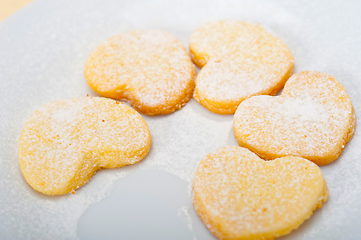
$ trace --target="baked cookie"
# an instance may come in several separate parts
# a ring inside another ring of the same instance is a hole
[[[328,197],[327,185],[318,166],[308,160],[297,157],[287,157],[279,158],[273,161],[264,161],[247,149],[234,146],[229,146],[220,148],[207,156],[200,162],[195,175],[193,185],[193,204],[197,213],[210,231],[220,239],[270,239],[287,234],[298,227],[311,216],[314,210],[321,207]]]
[[[90,87],[103,96],[115,99],[126,100],[137,110],[142,113],[149,115],[154,115],[171,113],[185,105],[191,99],[194,88],[194,80],[196,72],[195,67],[186,49],[176,37],[169,33],[163,31],[153,30],[137,30],[118,35],[110,38],[98,46],[90,55],[86,61],[84,75]]]
[[[308,72],[301,72],[292,76],[287,82],[281,95],[276,97],[266,96],[256,96],[246,100],[240,104],[234,116],[234,134],[240,146],[246,147],[260,156],[265,159],[272,159],[284,156],[299,156],[310,160],[319,165],[325,165],[337,159],[340,155],[346,144],[352,137],[354,130],[356,118],[352,104],[343,86],[331,75],[319,72],[312,71]]]
[[[133,164],[138,162],[146,156],[150,148],[151,142],[151,136],[147,124],[138,112],[125,105],[111,99],[86,97],[84,98],[75,98],[55,101],[45,104],[32,114],[25,124],[20,137],[18,150],[20,167],[22,173],[31,187],[40,192],[50,195],[57,195],[71,192],[86,183],[99,168],[115,168]]]
[[[292,53],[283,41],[264,30],[260,25],[239,21],[221,21],[211,22],[199,28],[191,35],[190,44],[191,55],[193,60],[199,67],[203,67],[197,77],[194,98],[205,107],[211,111],[220,114],[233,114],[242,101],[252,96],[269,94],[274,95],[282,88],[287,80],[293,73],[294,58]]]

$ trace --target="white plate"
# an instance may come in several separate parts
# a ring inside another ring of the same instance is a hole
[[[0,24],[0,93],[1,99],[0,132],[0,239],[209,239],[215,239],[198,218],[191,204],[191,183],[198,162],[207,154],[224,145],[237,145],[232,132],[232,116],[222,116],[211,113],[192,100],[181,110],[165,116],[145,117],[150,127],[153,142],[151,150],[146,159],[134,166],[100,171],[85,185],[75,193],[57,197],[49,197],[34,191],[24,181],[18,166],[17,143],[22,126],[31,113],[43,104],[52,100],[96,94],[87,86],[83,76],[83,66],[86,59],[95,46],[110,36],[133,29],[162,29],[174,33],[186,46],[192,31],[206,22],[219,19],[238,19],[257,22],[284,40],[295,55],[295,72],[306,70],[316,70],[332,74],[344,85],[354,105],[357,116],[361,116],[361,98],[359,93],[361,84],[361,18],[359,1],[296,1],[165,1],[130,1],[104,0],[50,1],[40,0],[32,3],[14,14]],[[282,239],[361,239],[361,141],[358,126],[353,138],[337,161],[321,168],[329,187],[330,197],[326,204],[298,229]]]

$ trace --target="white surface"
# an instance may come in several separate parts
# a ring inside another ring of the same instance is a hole
[[[214,238],[195,214],[190,197],[192,179],[198,162],[207,154],[224,145],[237,145],[232,129],[232,116],[222,116],[211,113],[192,100],[181,110],[165,116],[152,117],[144,116],[151,130],[153,143],[149,154],[146,159],[136,165],[119,169],[102,170],[75,193],[57,197],[49,197],[34,191],[24,181],[18,166],[17,143],[22,126],[33,111],[48,101],[77,96],[96,95],[87,85],[83,76],[83,66],[87,57],[95,46],[110,36],[129,30],[150,28],[166,30],[174,34],[186,45],[192,31],[207,21],[221,19],[238,19],[261,23],[266,28],[283,39],[295,55],[295,72],[306,70],[316,70],[332,74],[344,85],[354,105],[357,117],[361,116],[361,98],[359,93],[361,84],[361,14],[361,2],[357,1],[217,1],[119,1],[115,0],[79,1],[48,1],[38,0],[20,10],[0,24],[0,94],[1,98],[0,127],[0,239],[210,239]],[[338,160],[321,168],[329,187],[330,195],[328,202],[297,230],[281,239],[361,239],[361,139],[357,126],[355,135]]]

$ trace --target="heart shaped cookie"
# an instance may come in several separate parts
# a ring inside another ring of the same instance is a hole
[[[154,115],[171,113],[185,105],[191,99],[194,88],[194,81],[196,70],[186,49],[176,37],[169,33],[163,31],[153,30],[137,30],[118,35],[110,38],[98,46],[90,55],[86,61],[84,75],[90,87],[103,96],[115,99],[126,100],[137,110],[142,113],[150,115]]]
[[[197,77],[194,98],[205,107],[211,111],[220,114],[233,114],[240,103],[251,96],[268,94],[273,95],[277,93],[284,85],[287,80],[292,74],[293,70],[294,60],[292,53],[283,41],[264,30],[260,25],[239,21],[222,21],[210,22],[199,28],[192,35],[190,41],[190,48],[192,59],[199,67],[203,67]]]
[[[200,162],[195,175],[193,185],[193,204],[199,216],[210,231],[220,239],[270,239],[287,234],[298,227],[311,216],[314,210],[321,207],[323,202],[327,200],[328,194],[326,183],[318,166],[308,160],[297,157],[285,157],[270,161],[264,161],[247,149],[234,146],[227,146],[219,149],[208,155]]]
[[[147,155],[151,144],[151,135],[147,124],[138,112],[127,106],[111,99],[86,97],[84,98],[75,98],[56,101],[45,104],[32,114],[24,126],[20,137],[18,150],[20,167],[21,171],[29,185],[36,190],[49,195],[56,195],[68,193],[78,188],[87,182],[99,168],[115,168],[137,163]]]
[[[273,97],[269,96],[256,96],[248,99],[240,104],[234,116],[234,134],[240,146],[246,147],[260,156],[265,159],[272,159],[284,156],[299,156],[310,160],[319,165],[327,164],[333,161],[339,157],[346,144],[351,138],[353,134],[355,125],[355,113],[351,102],[343,86],[331,75],[319,72],[301,72],[292,76],[287,82],[281,95]]]

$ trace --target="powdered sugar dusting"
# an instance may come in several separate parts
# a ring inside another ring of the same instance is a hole
[[[197,77],[194,98],[204,106],[217,113],[234,113],[239,104],[244,100],[254,95],[267,94],[275,94],[281,88],[292,73],[294,60],[291,52],[282,40],[271,35],[258,25],[239,21],[220,21],[208,23],[196,30],[192,35],[190,42],[190,49],[193,54],[193,59],[197,63],[198,59],[203,57],[207,59],[207,63],[202,69]]]
[[[234,234],[239,237],[250,235],[268,237],[277,236],[281,231],[286,229],[291,230],[296,227],[311,215],[317,204],[321,203],[326,200],[325,193],[325,184],[320,170],[315,164],[299,158],[285,158],[274,161],[265,162],[245,148],[229,146],[218,149],[203,159],[198,167],[194,182],[194,204],[197,211],[210,230],[219,238],[228,234]],[[222,231],[218,224],[224,224],[229,227]]]
[[[188,101],[192,93],[194,85],[195,68],[190,59],[189,55],[178,39],[171,34],[163,31],[155,30],[136,30],[112,37],[107,40],[98,46],[88,59],[85,66],[85,77],[92,88],[104,96],[111,97],[117,99],[127,99],[136,108],[142,112],[154,114],[172,112]],[[154,113],[143,109],[148,108],[153,109]]]
[[[247,146],[265,158],[270,159],[281,156],[294,155],[305,157],[322,165],[336,159],[339,155],[347,142],[352,135],[355,118],[351,102],[342,86],[331,76],[326,74],[315,72],[302,72],[295,75],[288,81],[284,90],[281,96],[277,97],[260,96],[251,98],[240,105],[234,117],[234,128],[236,137],[240,145]]]
[[[189,212],[189,208],[186,206],[184,206],[180,208],[178,212],[178,215],[180,218],[187,226],[190,230],[193,230],[193,220],[192,220],[190,215]]]
[[[150,144],[150,135],[147,125],[140,115],[130,108],[113,100],[86,97],[62,100],[48,103],[43,106],[31,116],[25,125],[19,141],[19,154],[21,170],[29,184],[37,190],[47,194],[62,194],[78,188],[85,183],[98,168],[107,168],[118,167],[135,163],[141,160],[149,150]]]
[[[272,69],[264,65],[260,65],[249,59],[235,58],[237,59],[214,60],[209,61],[206,66],[202,69],[197,78],[197,83],[196,87],[198,94],[205,95],[206,98],[211,100],[226,101],[239,101],[243,100],[249,96],[256,95],[263,93],[266,93],[276,85],[279,80],[277,76]]]
[[[144,116],[152,133],[152,148],[146,159],[134,165],[121,168],[98,171],[88,184],[83,185],[76,193],[57,197],[47,197],[32,190],[25,182],[18,165],[17,146],[21,129],[31,113],[44,103],[54,100],[87,95],[99,96],[90,89],[84,79],[84,62],[97,45],[113,35],[137,29],[161,29],[172,33],[187,47],[192,31],[208,22],[223,19],[237,19],[261,24],[269,32],[285,41],[295,57],[295,72],[312,69],[333,74],[344,86],[353,103],[357,117],[361,115],[360,84],[361,74],[359,65],[361,48],[359,42],[361,25],[358,1],[268,1],[238,0],[211,1],[207,0],[157,1],[80,0],[48,1],[38,0],[23,8],[19,12],[0,23],[0,70],[2,106],[0,117],[0,187],[1,191],[0,198],[0,236],[5,239],[80,239],[82,230],[77,229],[79,218],[86,210],[97,208],[106,212],[110,208],[104,201],[94,204],[114,193],[114,186],[126,181],[123,176],[141,174],[140,170],[159,169],[174,174],[191,183],[198,163],[207,154],[220,147],[231,144],[237,145],[232,129],[232,116],[212,114],[193,100],[179,111],[165,116],[151,117]],[[357,127],[355,133],[338,160],[321,168],[330,190],[330,198],[326,205],[299,229],[283,239],[340,239],[349,238],[360,239],[361,234],[359,226],[361,187],[360,135]],[[184,203],[176,207],[173,214],[176,218],[179,207],[186,205],[193,220],[193,231],[198,239],[215,239],[196,215],[189,199],[188,191],[184,191]],[[114,238],[120,238],[126,233],[131,234],[134,226],[128,219],[128,215],[122,215],[123,225],[113,229]],[[147,215],[138,219],[137,223],[147,224],[159,215]],[[108,233],[109,228],[96,226],[94,232]],[[138,205],[131,204],[123,207],[139,212]],[[163,204],[160,192],[152,194]],[[150,235],[142,235],[147,239],[153,236],[149,228]],[[112,222],[106,215],[103,222]],[[179,230],[175,229],[173,234],[178,236]],[[174,188],[175,194],[183,190]],[[136,194],[144,196],[142,190]],[[166,191],[165,196],[172,193]],[[89,231],[90,225],[84,230]],[[171,182],[167,177],[165,181]]]
[[[305,94],[302,98],[289,99],[288,101],[285,101],[283,105],[279,105],[275,106],[273,110],[272,116],[274,116],[275,121],[280,121],[284,120],[288,122],[300,120],[298,121],[299,127],[301,127],[310,123],[318,121],[327,121],[330,116],[325,107],[319,103],[310,96]]]

